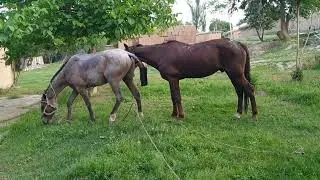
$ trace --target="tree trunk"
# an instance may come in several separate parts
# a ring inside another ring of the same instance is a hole
[[[296,15],[297,23],[297,45],[296,60],[296,69],[300,69],[301,68],[301,64],[299,60],[299,48],[300,44],[299,40],[300,42],[299,35],[299,30],[300,32],[299,25],[299,16],[300,4],[299,0],[297,0],[297,11]]]
[[[261,42],[263,42],[263,31],[262,29],[262,33],[261,35],[259,29],[256,28],[256,30],[258,37]]]
[[[288,15],[286,15],[285,6],[286,6],[284,0],[280,0],[280,26],[281,24],[280,29],[281,30],[277,32],[277,35],[280,40],[286,40],[284,41],[290,40],[290,38],[288,30],[289,23],[290,19]]]

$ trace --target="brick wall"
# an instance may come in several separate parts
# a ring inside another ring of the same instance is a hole
[[[209,32],[207,33],[200,33],[196,35],[196,43],[207,41],[213,39],[221,39],[221,33],[219,32]]]
[[[123,43],[125,43],[130,46],[132,45],[139,44],[147,45],[160,44],[170,40],[175,40],[186,43],[191,44],[198,42],[207,41],[213,39],[217,39],[221,38],[221,33],[208,33],[198,34],[198,32],[195,27],[196,26],[190,25],[180,25],[182,26],[178,26],[172,27],[163,32],[157,34],[147,35],[143,35],[138,38],[134,39],[126,40],[119,42],[118,47],[124,49]]]

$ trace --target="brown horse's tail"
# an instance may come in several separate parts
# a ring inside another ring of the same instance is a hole
[[[250,59],[249,52],[247,46],[242,43],[239,42],[239,43],[246,53],[246,60],[244,72],[245,78],[249,81],[247,82],[251,83],[250,70]],[[248,109],[249,99],[247,93],[244,92],[244,110],[247,114]]]
[[[140,71],[140,76],[141,86],[145,86],[148,85],[147,74],[147,69],[139,59],[137,56],[129,52],[128,51],[128,56],[135,61],[135,64],[139,67]]]

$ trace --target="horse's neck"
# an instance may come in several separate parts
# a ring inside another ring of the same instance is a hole
[[[58,76],[53,80],[53,81],[49,83],[49,85],[47,89],[47,97],[50,99],[56,99],[58,95],[66,86],[67,85],[65,85],[58,80],[60,80]]]
[[[159,66],[159,62],[158,62],[160,58],[159,58],[157,53],[155,53],[154,49],[153,51],[153,47],[144,47],[140,49],[139,49],[137,53],[138,57],[141,57],[141,61],[142,61],[150,65],[155,68],[157,68]]]

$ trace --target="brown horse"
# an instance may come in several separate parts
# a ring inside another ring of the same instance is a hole
[[[193,44],[191,45],[176,41],[171,41],[161,44],[144,46],[139,44],[134,46],[128,47],[125,43],[124,45],[127,51],[133,53],[142,61],[156,68],[160,73],[162,78],[169,82],[173,107],[172,117],[184,118],[184,114],[181,102],[181,98],[179,84],[179,80],[186,78],[202,78],[213,74],[219,70],[222,72],[226,72],[236,90],[238,97],[238,105],[236,117],[240,118],[242,114],[243,104],[243,98],[245,99],[244,104],[245,110],[247,113],[248,97],[250,98],[252,109],[253,119],[257,118],[257,110],[253,87],[250,83],[250,61],[247,47],[242,43],[225,39],[219,39]]]

